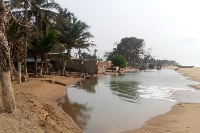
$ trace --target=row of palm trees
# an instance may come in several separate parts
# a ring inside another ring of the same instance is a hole
[[[62,74],[65,75],[65,68],[67,59],[69,59],[71,55],[71,48],[82,49],[87,49],[93,45],[90,40],[93,37],[91,33],[87,31],[89,26],[80,20],[75,17],[73,13],[69,12],[65,7],[65,9],[61,8],[59,4],[56,3],[52,0],[11,0],[9,1],[5,1],[8,9],[11,9],[11,13],[7,15],[9,21],[6,25],[6,35],[8,39],[9,46],[11,47],[11,58],[12,62],[18,62],[18,73],[16,74],[18,78],[18,83],[21,83],[21,65],[24,61],[24,72],[26,76],[27,74],[26,59],[28,54],[32,55],[35,59],[35,74],[37,74],[37,57],[41,58],[41,63],[40,67],[39,76],[42,76],[43,72],[43,63],[45,63],[48,58],[56,58],[63,59]],[[52,53],[59,53],[56,55],[50,54]],[[64,52],[67,51],[67,53]]]

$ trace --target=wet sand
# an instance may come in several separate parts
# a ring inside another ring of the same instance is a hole
[[[123,133],[199,133],[200,129],[200,103],[179,103],[176,105],[174,105],[170,111],[162,115],[160,115],[149,120],[145,123],[145,125],[138,129],[131,131],[126,131]],[[194,67],[196,68],[179,68],[177,72],[179,72],[192,80],[200,82],[200,68]],[[200,85],[198,84],[196,85],[190,85],[195,88],[198,89],[200,88]],[[177,68],[173,66],[172,67],[168,67],[166,68],[171,69],[175,70]]]

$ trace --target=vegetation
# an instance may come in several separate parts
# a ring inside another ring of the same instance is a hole
[[[79,55],[79,59],[97,59],[97,54],[96,56],[97,50],[96,48],[94,51],[94,54],[92,55],[88,53],[84,52],[80,52],[82,51],[80,49],[77,54]]]
[[[177,65],[179,64],[175,61],[171,60],[159,60],[154,58],[151,54],[151,48],[145,50],[145,46],[144,41],[143,39],[138,39],[135,37],[124,37],[126,38],[122,38],[120,42],[120,43],[115,44],[118,46],[115,49],[114,47],[112,52],[106,52],[104,56],[104,58],[105,56],[107,61],[110,60],[112,60],[112,57],[117,54],[119,54],[123,56],[126,60],[128,64],[128,66],[139,67],[140,69],[140,67],[144,68],[148,67],[149,64],[152,69],[155,66],[173,65]]]
[[[105,55],[106,58],[107,56],[107,60],[110,60],[112,56],[118,53],[119,54],[120,54],[125,57],[125,58],[128,62],[128,66],[134,66],[135,64],[139,64],[140,62],[140,58],[141,56],[144,52],[144,45],[145,47],[144,40],[142,39],[138,39],[135,37],[125,37],[127,38],[122,38],[120,42],[120,43],[117,44],[117,48],[114,48],[112,52],[107,52]]]
[[[122,68],[126,67],[126,60],[124,56],[123,58],[123,56],[119,54],[116,54],[112,56],[111,59],[112,63],[114,66],[118,66],[119,68],[118,72],[119,70],[120,72],[120,68]]]
[[[71,54],[70,52],[72,48],[79,49],[77,50],[85,49],[89,49],[89,47],[95,45],[89,41],[93,37],[91,33],[87,31],[89,26],[80,20],[75,17],[73,13],[69,12],[66,8],[62,9],[59,4],[56,3],[52,0],[11,0],[6,2],[6,4],[11,10],[8,16],[10,20],[6,27],[6,32],[11,48],[12,62],[18,62],[18,83],[21,83],[21,65],[23,61],[26,67],[26,60],[27,56],[35,58],[35,75],[37,75],[38,70],[37,57],[41,58],[42,62],[39,64],[40,69],[39,73],[40,77],[43,73],[43,67],[44,67],[43,63],[45,63],[48,58],[52,58],[57,59],[59,58],[63,60],[63,74],[64,76],[66,61],[70,58]],[[47,67],[45,73],[48,73]],[[54,39],[47,40],[52,37]],[[68,51],[66,56],[65,51]],[[18,52],[16,55],[16,48]],[[25,68],[25,75],[27,70]],[[52,54],[53,52],[58,54]]]
[[[151,49],[149,49],[145,51],[143,55],[143,58],[140,59],[141,64],[147,65],[148,63],[150,68],[154,68],[154,66],[169,66],[176,65],[180,64],[173,60],[163,60],[155,59],[151,54]]]
[[[12,112],[16,109],[15,102],[10,75],[15,75],[18,79],[18,83],[21,83],[21,75],[27,76],[27,67],[26,62],[27,56],[35,58],[35,74],[40,76],[44,74],[43,69],[46,69],[45,73],[48,74],[47,63],[47,59],[63,59],[65,63],[67,59],[70,59],[71,54],[70,52],[72,48],[79,49],[77,50],[85,49],[89,49],[89,47],[94,45],[90,40],[93,36],[88,30],[89,26],[74,16],[72,13],[68,12],[66,8],[62,9],[59,4],[55,3],[54,0],[0,0],[0,6],[1,14],[0,26],[2,27],[0,31],[1,36],[0,41],[0,68],[1,82],[3,93],[3,104],[5,112]],[[37,64],[37,60],[38,56],[41,60],[41,64]],[[17,73],[14,64],[18,65]],[[40,65],[40,70],[38,74],[38,71],[38,65]],[[24,64],[24,71],[21,66]],[[65,51],[68,51],[66,56]],[[52,54],[53,52],[58,54]]]
[[[40,56],[41,62],[39,76],[42,76],[43,70],[43,64],[47,58],[48,57],[47,54],[52,51],[53,46],[57,44],[57,40],[58,36],[55,31],[49,29],[51,28],[48,27],[45,32],[44,35],[38,34],[36,39],[35,39],[31,42],[29,47],[30,49],[31,50],[36,54]]]
[[[60,10],[58,17],[59,16],[58,24],[60,24],[57,26],[60,33],[59,40],[60,43],[64,44],[65,47],[67,51],[68,56],[71,56],[71,50],[72,48],[79,49],[88,49],[88,47],[93,45],[94,44],[90,43],[90,38],[93,37],[91,33],[86,30],[90,27],[88,25],[81,21],[76,18],[73,14],[67,13],[67,12],[66,8],[65,10]],[[63,61],[62,75],[65,75],[66,60]],[[65,17],[66,17],[66,19],[62,19]]]

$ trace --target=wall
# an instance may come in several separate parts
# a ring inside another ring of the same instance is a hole
[[[97,60],[85,60],[77,59],[73,59],[69,61],[67,61],[66,66],[66,70],[69,72],[77,72],[90,73],[97,74],[98,72]],[[55,65],[54,65],[56,70],[58,70],[62,69],[62,62],[64,61],[55,61]],[[83,65],[82,63],[83,61]]]
[[[109,67],[110,69],[112,64],[111,63],[111,62],[98,62],[98,73],[105,73]]]

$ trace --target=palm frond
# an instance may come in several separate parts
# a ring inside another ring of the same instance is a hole
[[[41,8],[48,9],[55,9],[59,10],[61,8],[60,5],[54,2],[50,2],[52,3],[48,3],[41,5]]]

